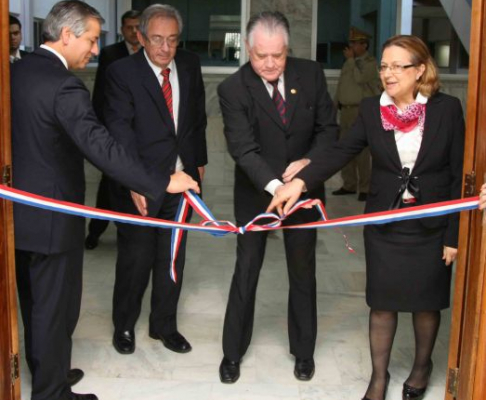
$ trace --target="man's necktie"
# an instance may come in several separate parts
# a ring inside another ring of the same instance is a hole
[[[173,111],[172,94],[172,90],[169,78],[170,72],[170,68],[165,68],[161,73],[163,77],[162,90],[168,109],[172,119],[174,119]]]
[[[282,121],[285,126],[287,124],[286,111],[286,104],[284,99],[278,89],[278,80],[270,82],[269,82],[273,87],[273,92],[272,99],[276,107]]]

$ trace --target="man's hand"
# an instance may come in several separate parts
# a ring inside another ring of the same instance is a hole
[[[146,216],[148,213],[147,206],[147,202],[145,197],[133,191],[130,191],[131,196],[134,203],[137,209],[142,216]]]
[[[480,196],[479,201],[479,208],[480,210],[484,210],[486,207],[486,183],[482,185],[481,190],[479,196]]]
[[[198,171],[201,182],[202,183],[204,179],[205,171],[205,167],[203,166],[199,167],[198,166]]]
[[[345,47],[344,51],[343,49],[343,54],[346,59],[353,58],[354,58],[354,54],[353,50],[349,47]]]
[[[446,265],[448,266],[452,264],[456,259],[457,255],[457,248],[453,248],[445,246],[444,245],[443,251],[443,255],[442,259],[445,260]]]
[[[178,171],[170,176],[170,181],[168,186],[166,190],[170,193],[181,193],[193,189],[196,193],[200,193],[200,190],[198,184],[193,178],[182,171]]]
[[[306,190],[305,184],[303,180],[297,178],[286,184],[278,187],[272,200],[266,211],[266,212],[270,212],[276,208],[279,215],[281,216],[286,215],[292,206],[296,203],[300,196],[302,192]]]
[[[289,164],[285,171],[282,175],[283,181],[286,183],[290,182],[294,177],[299,172],[308,165],[311,163],[310,159],[304,158],[293,162]]]

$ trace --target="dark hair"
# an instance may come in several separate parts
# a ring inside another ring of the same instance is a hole
[[[417,82],[414,92],[415,97],[419,92],[426,97],[430,97],[438,91],[440,87],[440,83],[437,68],[428,48],[426,44],[418,37],[411,35],[397,35],[390,38],[383,44],[382,51],[391,46],[396,46],[407,50],[411,55],[411,62],[417,67],[423,64],[425,68],[424,72]]]
[[[85,32],[88,19],[92,18],[98,20],[101,26],[105,21],[97,10],[84,2],[76,0],[70,0],[68,1],[60,1],[53,6],[43,23],[42,30],[42,36],[45,41],[50,41],[54,42],[60,39],[62,28],[69,27],[76,37],[80,36]]]
[[[182,18],[178,10],[170,5],[162,4],[152,4],[143,11],[140,18],[139,31],[144,37],[147,37],[148,31],[148,27],[149,23],[152,18],[170,18],[176,20],[178,25],[179,36],[182,32],[183,26]]]
[[[17,25],[21,28],[22,26],[19,19],[16,17],[12,15],[9,15],[9,25]]]
[[[274,33],[278,30],[281,30],[285,35],[285,42],[288,47],[290,36],[290,26],[288,21],[284,14],[280,12],[276,11],[264,11],[257,14],[253,15],[250,19],[247,24],[246,31],[246,38],[251,48],[253,43],[252,34],[255,28],[260,25],[269,33]]]
[[[141,12],[137,10],[128,10],[122,15],[121,20],[122,25],[124,25],[126,19],[139,19],[141,15]]]

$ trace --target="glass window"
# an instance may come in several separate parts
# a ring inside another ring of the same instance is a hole
[[[184,0],[167,0],[163,2],[176,7],[181,13],[184,23],[184,27],[181,38],[180,47],[190,50],[198,54],[204,66],[239,66],[241,35],[241,0],[200,0],[196,1]]]

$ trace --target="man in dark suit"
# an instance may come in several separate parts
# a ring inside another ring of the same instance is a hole
[[[289,25],[285,16],[277,12],[264,12],[255,16],[248,22],[246,45],[250,61],[222,83],[218,89],[224,122],[224,132],[227,140],[229,152],[236,161],[234,199],[237,224],[241,226],[266,209],[273,194],[278,192],[283,180],[290,179],[307,164],[307,154],[313,147],[326,147],[336,140],[337,132],[334,107],[327,90],[325,78],[319,64],[312,61],[287,57],[289,36]],[[311,380],[315,369],[313,357],[317,330],[315,264],[316,230],[285,230],[284,239],[290,285],[288,312],[290,351],[296,358],[294,374],[299,380]],[[220,378],[223,383],[233,383],[239,378],[240,370],[239,364],[250,343],[253,325],[256,289],[260,270],[263,262],[267,236],[267,232],[255,232],[237,236],[237,260],[230,291],[223,331],[223,345],[224,357],[220,366]],[[284,224],[304,223],[317,220],[319,215],[313,210],[304,210],[288,218]],[[308,194],[312,197],[324,199],[324,188],[322,184],[317,190]]]
[[[42,32],[45,43],[33,53],[12,66],[12,144],[14,188],[59,200],[82,204],[84,200],[84,156],[112,178],[121,182],[134,190],[133,197],[142,213],[146,213],[144,195],[160,202],[166,192],[174,193],[198,187],[196,182],[182,172],[170,176],[168,170],[152,169],[148,175],[140,159],[127,151],[110,136],[106,129],[97,119],[92,107],[88,91],[80,79],[67,69],[84,69],[90,58],[98,53],[97,45],[103,20],[98,11],[80,0],[56,3],[45,19]],[[83,244],[85,222],[83,218],[22,205],[14,204],[14,216],[17,283],[25,336],[26,359],[32,374],[32,400],[96,400],[96,395],[80,395],[71,392],[68,377],[71,359],[72,335],[79,317],[82,285]]]
[[[155,4],[146,9],[141,15],[138,36],[144,50],[115,62],[107,69],[104,117],[108,128],[122,144],[140,157],[148,170],[158,169],[170,172],[183,170],[197,181],[201,181],[207,158],[205,134],[206,122],[204,89],[199,60],[196,55],[177,48],[182,27],[182,20],[177,10],[170,6]],[[120,354],[131,354],[135,349],[134,327],[140,314],[142,299],[152,271],[152,288],[149,336],[155,339],[160,339],[167,349],[182,353],[192,350],[189,343],[177,330],[177,306],[183,279],[186,236],[184,232],[176,264],[177,283],[172,282],[170,275],[171,230],[117,224],[117,239],[118,253],[113,301],[114,347]],[[166,195],[162,201],[148,202],[148,215],[174,221],[181,195]],[[119,211],[132,213],[136,211],[130,199],[128,190],[120,185],[113,185],[112,206]]]
[[[22,41],[22,28],[19,19],[14,16],[9,15],[9,32],[10,62],[12,63],[19,60],[29,54],[27,52],[20,49],[20,45]]]
[[[137,35],[139,23],[140,11],[134,10],[129,10],[122,15],[121,20],[121,33],[124,39],[123,41],[114,44],[103,48],[100,52],[98,65],[93,92],[93,107],[100,121],[104,122],[103,113],[105,85],[105,76],[107,67],[112,63],[117,60],[135,53],[139,50],[140,46]],[[85,248],[91,250],[97,247],[99,239],[108,226],[109,221],[98,219],[91,219],[88,225],[88,235],[85,241]],[[96,207],[102,209],[111,209],[110,203],[109,180],[107,176],[103,174],[97,192]]]

